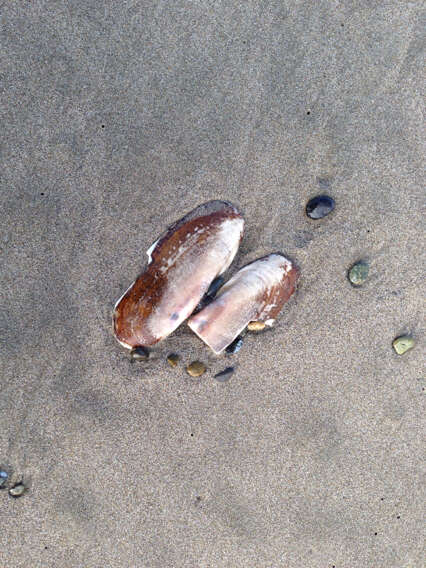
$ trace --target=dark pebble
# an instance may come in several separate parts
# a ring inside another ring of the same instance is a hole
[[[330,197],[326,195],[320,195],[313,198],[307,203],[306,208],[306,215],[312,219],[320,219],[326,216],[334,210],[335,204],[334,200]]]
[[[220,382],[225,382],[229,380],[231,376],[234,372],[234,368],[232,367],[227,367],[227,368],[220,372],[215,375],[214,376],[215,379]]]
[[[213,297],[206,294],[200,301],[197,305],[193,313],[194,314],[198,313],[199,312],[212,302],[214,298]]]
[[[0,488],[2,488],[2,487],[7,480],[8,478],[8,473],[6,471],[0,470]]]
[[[238,352],[241,348],[243,344],[243,338],[242,336],[238,336],[225,350],[227,354],[234,354]]]
[[[131,350],[130,355],[132,361],[140,361],[147,360],[149,357],[149,351],[144,347],[142,345]]]
[[[195,314],[200,311],[213,301],[218,291],[223,284],[225,280],[223,277],[219,276],[213,280],[209,288],[206,293],[200,301],[194,311]]]
[[[225,280],[222,276],[218,276],[220,277],[215,278],[211,284],[207,292],[207,295],[214,297],[223,284]]]

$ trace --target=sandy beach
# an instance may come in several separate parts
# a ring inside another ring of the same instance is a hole
[[[3,215],[1,289],[0,469],[8,476],[0,492],[0,568],[424,568],[425,503],[424,252],[424,14],[418,1],[217,1],[43,2],[3,3],[1,198]],[[111,316],[115,302],[146,265],[146,250],[169,225],[199,204],[212,199],[228,199],[243,212],[246,224],[243,242],[225,278],[253,259],[280,250],[299,265],[300,285],[271,330],[248,334],[239,353],[215,356],[185,324],[153,349],[149,362],[133,362],[112,335]],[[311,220],[304,214],[307,201],[320,193],[334,198],[335,210],[323,219]],[[369,278],[357,289],[348,282],[347,270],[360,259],[369,264]],[[415,338],[415,348],[397,356],[391,342],[403,333]],[[189,377],[184,367],[196,359],[205,363],[208,371],[198,378]],[[231,364],[236,370],[227,382],[218,382],[213,376]],[[21,481],[26,493],[14,499],[8,490]],[[172,351],[181,357],[174,369],[165,360]]]

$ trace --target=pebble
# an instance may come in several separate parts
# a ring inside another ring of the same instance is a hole
[[[227,346],[225,350],[227,354],[234,354],[238,352],[241,348],[243,344],[243,338],[242,336],[238,336],[231,344]]]
[[[220,277],[215,278],[211,284],[208,290],[198,304],[193,313],[197,313],[203,309],[214,300],[215,296],[219,289],[223,284],[225,280],[222,276],[218,276]]]
[[[193,314],[195,314],[202,310],[203,309],[212,302],[214,298],[212,297],[207,294],[203,296],[203,297],[197,305],[195,309],[194,310]]]
[[[247,329],[250,331],[261,331],[265,328],[266,324],[264,322],[258,321],[253,321],[248,323]]]
[[[0,488],[2,488],[2,487],[7,480],[8,478],[8,473],[6,471],[0,470]]]
[[[225,280],[223,276],[218,276],[218,277],[214,279],[209,288],[207,292],[207,296],[215,297],[216,294],[223,284]]]
[[[313,198],[307,203],[306,208],[306,213],[308,217],[315,220],[320,219],[326,216],[334,210],[335,204],[334,200],[330,197],[326,195],[320,195]]]
[[[179,355],[175,353],[172,353],[167,356],[167,361],[171,367],[176,367],[178,363],[179,359]]]
[[[149,352],[146,348],[142,346],[139,346],[131,350],[130,355],[132,361],[140,361],[147,360],[149,357]]]
[[[9,493],[11,496],[16,498],[22,496],[24,493],[26,489],[26,487],[21,483],[14,485],[13,487],[9,489]]]
[[[193,377],[198,377],[202,375],[206,370],[206,368],[205,364],[199,361],[194,361],[188,365],[186,369],[188,374]]]
[[[358,262],[351,267],[348,273],[348,278],[352,285],[356,286],[360,286],[366,281],[369,271],[369,265],[365,262]]]
[[[222,371],[213,376],[217,381],[221,382],[225,382],[229,380],[231,376],[234,372],[234,367],[227,367]]]
[[[401,336],[394,339],[393,344],[392,344],[395,351],[398,355],[402,355],[414,347],[415,343],[414,339],[412,337],[405,335],[406,336]]]

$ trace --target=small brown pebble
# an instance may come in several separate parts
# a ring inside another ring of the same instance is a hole
[[[248,324],[247,329],[250,331],[261,331],[265,328],[266,324],[264,322],[258,321],[253,321]]]
[[[26,489],[24,485],[22,483],[14,485],[12,488],[9,489],[9,493],[11,496],[16,498],[22,496],[24,493]]]
[[[188,365],[186,369],[188,374],[193,377],[197,377],[202,375],[206,370],[206,368],[205,364],[199,361],[194,361]]]
[[[167,361],[171,367],[176,367],[178,363],[179,359],[179,355],[175,353],[168,354]]]

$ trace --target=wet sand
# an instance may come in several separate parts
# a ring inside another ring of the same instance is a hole
[[[3,266],[1,274],[3,344],[0,395],[0,467],[9,473],[8,486],[23,479],[29,490],[16,500],[0,489],[0,566],[11,568],[241,568],[420,568],[424,561],[424,380],[422,372],[424,334],[422,264],[424,260],[423,220],[422,33],[420,2],[141,2],[5,3],[4,13],[2,156]],[[272,331],[248,336],[238,355],[215,357],[185,325],[155,349],[149,363],[131,363],[110,330],[113,304],[144,266],[148,247],[168,225],[200,203],[215,198],[231,200],[245,213],[247,231],[229,275],[253,258],[281,250],[299,265],[302,279],[296,295],[286,306]],[[307,200],[322,192],[334,197],[335,212],[314,222],[303,213]],[[370,263],[366,285],[356,290],[347,280],[347,269],[360,258]],[[407,332],[417,340],[415,348],[401,357],[392,350],[392,339]],[[209,370],[199,378],[188,377],[183,367],[196,358],[206,363]],[[229,381],[220,383],[212,376],[232,364],[237,369]],[[182,356],[174,369],[165,360],[172,351]]]

